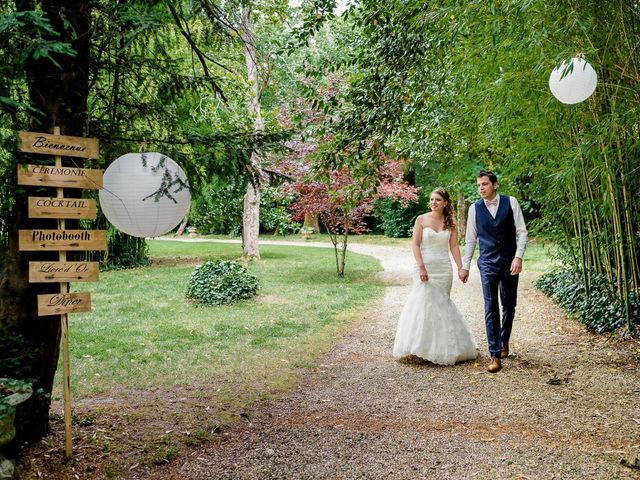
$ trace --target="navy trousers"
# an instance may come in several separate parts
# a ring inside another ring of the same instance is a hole
[[[479,267],[483,291],[486,330],[490,353],[491,357],[499,357],[502,349],[501,342],[508,343],[511,334],[517,299],[517,290],[519,275],[510,275],[511,262],[505,263],[499,269]],[[502,307],[502,317],[500,313],[500,303]]]

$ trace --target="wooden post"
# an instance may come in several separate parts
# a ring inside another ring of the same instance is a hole
[[[73,454],[72,421],[71,398],[70,375],[70,355],[69,342],[68,319],[68,312],[61,314],[61,328],[63,360],[63,389],[64,411],[65,437],[65,455],[67,459],[72,458]],[[69,289],[69,282],[60,282],[60,293],[68,293]],[[58,219],[58,230],[64,230],[66,225],[65,219]],[[55,159],[55,167],[62,167],[62,157],[56,154]],[[59,251],[59,262],[66,262],[66,251]],[[61,187],[57,187],[57,198],[64,198],[64,189]],[[60,135],[60,127],[55,126],[53,134],[57,136]]]

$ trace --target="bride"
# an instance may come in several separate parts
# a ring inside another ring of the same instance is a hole
[[[430,204],[431,212],[418,216],[414,226],[412,248],[415,260],[413,288],[401,313],[397,328],[393,353],[396,358],[411,355],[438,364],[451,365],[459,362],[477,358],[477,349],[475,341],[463,317],[450,298],[452,279],[451,253],[459,271],[462,267],[462,262],[449,194],[444,188],[437,188],[430,194]]]

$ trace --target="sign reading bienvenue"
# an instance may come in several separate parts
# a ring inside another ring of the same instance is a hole
[[[99,155],[98,139],[81,137],[55,135],[43,133],[20,131],[19,136],[21,143],[20,150],[24,152],[72,157],[76,157],[88,159],[97,159]]]

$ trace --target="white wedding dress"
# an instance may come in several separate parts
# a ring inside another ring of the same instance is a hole
[[[451,365],[460,362],[477,358],[477,347],[474,338],[461,314],[450,298],[452,282],[452,267],[449,251],[450,229],[437,232],[429,227],[425,227],[422,233],[421,252],[428,274],[428,282],[420,282],[418,267],[414,266],[413,287],[400,316],[397,328],[393,353],[395,357],[414,355],[437,364]]]

